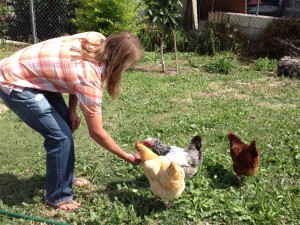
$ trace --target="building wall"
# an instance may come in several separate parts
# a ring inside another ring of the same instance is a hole
[[[209,22],[220,23],[228,23],[233,26],[234,26],[241,32],[242,32],[247,35],[250,39],[254,39],[259,36],[270,23],[275,20],[281,19],[282,18],[267,16],[255,15],[239,13],[219,12],[210,12],[209,15],[208,20]]]

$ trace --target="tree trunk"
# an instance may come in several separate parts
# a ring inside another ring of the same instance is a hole
[[[161,72],[165,72],[165,65],[163,53],[164,43],[164,35],[165,27],[163,24],[162,29],[161,36],[160,51],[160,61],[162,68]]]
[[[173,30],[174,39],[174,43],[175,55],[176,71],[177,74],[178,72],[178,64],[177,49],[177,43],[176,34],[176,30]]]

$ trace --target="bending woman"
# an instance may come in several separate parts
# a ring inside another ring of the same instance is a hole
[[[72,186],[89,183],[85,179],[75,178],[74,171],[75,159],[73,133],[80,125],[80,119],[76,110],[78,101],[86,121],[90,136],[94,140],[101,146],[131,164],[136,165],[140,163],[140,159],[131,154],[125,152],[121,148],[103,128],[101,109],[104,84],[111,98],[116,98],[119,92],[120,81],[123,72],[138,61],[141,56],[141,46],[138,38],[129,32],[119,32],[106,37],[96,32],[87,32],[74,35],[55,38],[29,46],[0,61],[0,99],[22,120],[30,127],[41,134],[45,138],[44,145],[46,152],[46,204],[51,207],[66,210],[76,210],[81,204],[73,200]],[[69,99],[68,106],[65,102],[62,93],[69,93]]]

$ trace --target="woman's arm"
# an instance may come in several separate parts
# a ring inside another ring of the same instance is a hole
[[[78,115],[76,110],[77,106],[78,100],[77,96],[74,94],[70,94],[69,97],[69,117],[71,121],[71,128],[73,133],[79,126],[81,121],[79,116]]]
[[[90,137],[96,141],[99,145],[118,156],[119,157],[132,164],[135,165],[140,163],[140,159],[131,154],[129,154],[123,151],[119,146],[112,138],[103,128],[102,121],[102,115],[100,114],[101,115],[93,116],[85,115],[85,119],[87,123],[89,131]]]

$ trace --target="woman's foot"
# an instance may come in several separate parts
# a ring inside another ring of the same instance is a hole
[[[81,205],[81,204],[77,202],[72,199],[68,199],[68,200],[57,203],[52,203],[48,201],[45,202],[46,205],[54,209],[60,209],[66,211],[74,211],[78,209]]]
[[[83,178],[75,178],[73,181],[72,185],[75,186],[83,186],[91,184],[91,182]]]

